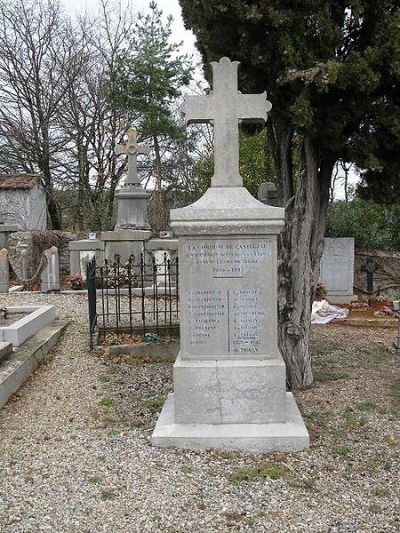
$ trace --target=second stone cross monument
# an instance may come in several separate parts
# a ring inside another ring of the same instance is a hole
[[[243,186],[239,171],[238,120],[266,121],[271,105],[264,94],[243,96],[237,89],[237,63],[224,58],[213,64],[213,89],[209,96],[187,98],[185,111],[187,122],[212,122],[214,127],[215,169],[211,187],[199,201],[187,207],[171,211],[171,226],[179,238],[181,329],[181,350],[174,367],[174,393],[168,397],[153,434],[153,444],[160,446],[176,446],[196,449],[217,448],[250,450],[267,452],[273,450],[294,451],[308,447],[308,434],[291,393],[286,392],[286,375],[285,366],[277,346],[277,235],[283,227],[284,209],[265,205],[253,198]]]
[[[139,262],[140,256],[144,251],[144,243],[151,238],[151,230],[147,216],[147,204],[150,196],[142,187],[138,174],[137,157],[142,154],[149,154],[150,147],[138,143],[136,128],[130,128],[127,132],[127,142],[116,146],[116,155],[125,154],[128,160],[128,173],[124,185],[116,192],[115,197],[117,201],[117,222],[114,230],[101,232],[101,240],[104,244],[104,252],[107,259],[113,261],[116,255],[120,257],[121,263],[125,263],[132,254],[135,258],[135,263]]]

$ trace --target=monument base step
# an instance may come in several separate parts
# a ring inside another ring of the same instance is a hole
[[[269,452],[274,450],[286,452],[291,452],[303,450],[309,446],[309,436],[292,393],[286,393],[287,422],[283,423],[253,424],[175,424],[174,401],[173,393],[169,395],[160,415],[152,436],[152,445],[160,447],[175,447],[196,450],[201,450],[213,448],[260,452]]]
[[[329,303],[334,304],[339,304],[345,305],[349,304],[353,301],[357,301],[358,300],[358,296],[354,294],[352,295],[337,295],[327,294],[325,298],[327,299]]]

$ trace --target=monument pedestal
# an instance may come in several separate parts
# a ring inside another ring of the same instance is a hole
[[[112,231],[106,231],[101,233],[101,240],[104,244],[104,252],[105,258],[112,262],[114,261],[115,255],[119,254],[121,263],[126,263],[131,255],[134,255],[135,259],[135,264],[138,264],[140,260],[140,254],[144,252],[144,243],[151,238],[151,230],[142,230],[116,229]]]
[[[299,451],[308,447],[309,443],[309,438],[300,413],[292,394],[288,392],[285,395],[285,406],[286,414],[285,421],[265,424],[241,423],[233,424],[182,424],[176,422],[174,399],[174,394],[170,394],[164,406],[152,436],[153,445],[161,447],[174,447],[201,450],[213,448],[232,450],[237,450],[267,453],[276,450],[287,452]]]
[[[216,187],[209,189],[199,201],[188,207],[171,211],[171,226],[179,238],[181,330],[181,350],[174,366],[174,394],[168,398],[154,431],[152,440],[154,445],[166,447],[175,446],[195,449],[218,448],[267,452],[272,450],[295,451],[308,447],[308,434],[292,395],[286,392],[286,369],[277,347],[277,236],[283,225],[284,209],[267,206],[256,200],[242,187]]]

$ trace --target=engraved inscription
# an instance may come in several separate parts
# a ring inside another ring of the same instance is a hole
[[[189,356],[220,357],[256,357],[267,353],[266,338],[276,326],[273,311],[268,306],[268,295],[272,290],[268,273],[272,267],[273,251],[270,241],[261,238],[241,239],[208,239],[189,240],[181,252],[185,263],[186,289],[182,296],[182,329],[183,352]]]
[[[229,292],[229,300],[232,311],[230,314],[230,325],[231,335],[228,336],[229,340],[229,352],[238,353],[259,353],[259,348],[261,343],[260,334],[260,326],[265,316],[265,311],[259,299],[259,291],[256,289],[237,289]]]
[[[189,326],[190,336],[190,343],[193,345],[204,345],[212,336],[224,317],[226,312],[226,306],[224,296],[221,290],[193,290],[188,293]]]
[[[215,277],[241,277],[246,273],[248,265],[255,265],[270,255],[270,249],[266,242],[250,242],[252,243],[229,241],[222,241],[207,243],[195,243],[188,245],[187,250],[186,258],[192,261],[194,265],[212,265],[212,272]]]

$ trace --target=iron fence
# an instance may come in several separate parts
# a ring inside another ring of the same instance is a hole
[[[146,338],[146,334],[153,334],[158,337],[175,336],[179,334],[179,267],[178,258],[171,260],[165,252],[161,262],[156,262],[155,258],[142,253],[138,261],[131,255],[126,263],[121,262],[120,256],[116,255],[114,261],[105,261],[104,265],[97,265],[95,258],[87,264],[87,281],[89,316],[90,347],[93,347],[96,342],[112,341],[112,336],[117,335],[117,342],[122,334],[134,335]]]

